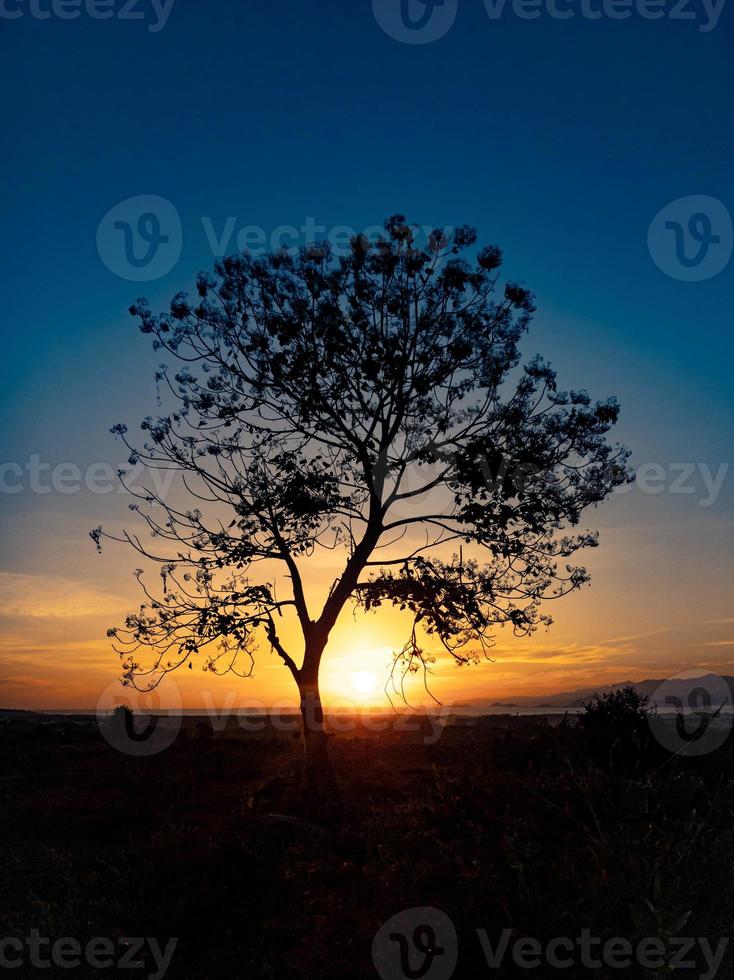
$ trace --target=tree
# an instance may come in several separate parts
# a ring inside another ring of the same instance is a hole
[[[514,282],[499,286],[501,252],[494,246],[478,249],[473,229],[433,230],[421,246],[402,215],[394,215],[377,241],[355,236],[349,255],[336,258],[326,244],[257,258],[245,253],[217,262],[214,275],[200,274],[196,302],[179,292],[167,313],[155,315],[143,299],[130,308],[144,334],[178,363],[177,370],[162,365],[156,379],[174,401],[173,412],[143,421],[144,445],[136,449],[123,424],[112,428],[130,450],[130,462],[174,470],[181,476],[180,505],[151,490],[131,507],[143,516],[157,544],[151,549],[137,535],[91,532],[98,547],[104,535],[122,540],[161,565],[162,587],[152,591],[138,572],[147,602],[112,634],[128,683],[153,683],[207,648],[209,670],[250,673],[257,651],[268,645],[291,673],[299,689],[308,776],[314,785],[329,771],[318,675],[331,630],[347,603],[371,610],[388,602],[412,613],[412,633],[395,655],[394,678],[423,669],[432,659],[424,638],[439,644],[460,664],[489,654],[495,628],[507,625],[520,636],[552,621],[541,609],[542,600],[561,597],[588,582],[587,571],[571,561],[578,550],[598,543],[594,532],[576,530],[583,508],[597,504],[628,477],[626,450],[605,440],[620,411],[614,399],[593,403],[586,391],[559,391],[555,373],[539,356],[520,367],[519,345],[534,309],[530,292]],[[303,564],[320,549],[343,551],[343,565],[319,611],[311,609]],[[280,616],[297,616],[303,649],[287,649],[279,632]],[[148,647],[153,664],[138,659]]]

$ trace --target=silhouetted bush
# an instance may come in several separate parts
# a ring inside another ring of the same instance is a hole
[[[586,704],[578,722],[580,730],[586,738],[588,751],[596,761],[606,763],[611,769],[616,765],[627,768],[639,764],[650,741],[650,730],[648,720],[649,698],[629,685],[615,691],[595,695]]]

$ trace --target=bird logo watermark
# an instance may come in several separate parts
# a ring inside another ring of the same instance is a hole
[[[141,195],[119,202],[100,220],[96,239],[98,252],[105,265],[116,275],[129,281],[146,282],[160,278],[172,270],[180,257],[182,246],[182,225],[178,211],[172,203],[163,197],[152,195]]]
[[[455,970],[458,954],[457,934],[451,919],[441,910],[431,907],[416,907],[401,911],[384,923],[375,936],[372,947],[373,964],[382,980],[449,980]]]
[[[691,195],[673,201],[660,210],[649,226],[647,237],[648,249],[653,260],[660,270],[673,279],[690,282],[698,282],[713,278],[725,268],[731,257],[734,240],[731,215],[725,205],[719,199],[706,195]]]
[[[457,14],[458,0],[372,0],[373,13],[378,24],[387,35],[400,42],[410,44],[424,44],[433,42],[443,37],[452,27]]]

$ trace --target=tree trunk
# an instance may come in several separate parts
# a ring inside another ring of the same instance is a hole
[[[329,755],[329,738],[324,727],[324,718],[318,683],[317,672],[315,677],[306,678],[301,677],[299,683],[302,730],[304,742],[306,792],[310,805],[314,808],[315,815],[328,816],[338,804],[338,793],[335,774]]]

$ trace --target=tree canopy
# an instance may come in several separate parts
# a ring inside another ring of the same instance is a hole
[[[627,451],[606,439],[620,412],[615,398],[593,401],[585,390],[561,390],[552,367],[538,355],[521,363],[520,345],[534,310],[532,293],[516,282],[500,282],[502,255],[497,246],[478,247],[473,228],[436,229],[421,243],[402,215],[394,215],[377,241],[354,237],[349,255],[334,255],[327,244],[257,257],[244,253],[217,261],[214,273],[199,275],[196,298],[176,294],[168,311],[156,315],[142,299],[131,308],[143,331],[174,365],[162,366],[156,377],[173,410],[143,421],[144,441],[139,447],[122,424],[112,429],[129,447],[131,463],[174,470],[181,476],[176,501],[148,490],[133,505],[153,533],[152,546],[131,531],[117,536],[160,564],[161,586],[153,588],[141,574],[146,603],[112,634],[129,683],[152,682],[206,650],[209,670],[249,673],[257,650],[269,644],[301,683],[317,684],[319,663],[331,629],[348,602],[370,611],[388,603],[411,612],[413,626],[394,654],[399,673],[425,668],[435,646],[463,664],[489,653],[498,626],[524,636],[550,620],[544,605],[589,581],[576,553],[597,543],[597,534],[580,526],[582,513],[628,479]],[[307,596],[307,562],[320,548],[343,553],[343,563],[321,608],[311,609]],[[304,649],[286,649],[278,630],[279,615],[289,608],[298,617]],[[98,546],[105,534],[99,527],[91,533]]]

